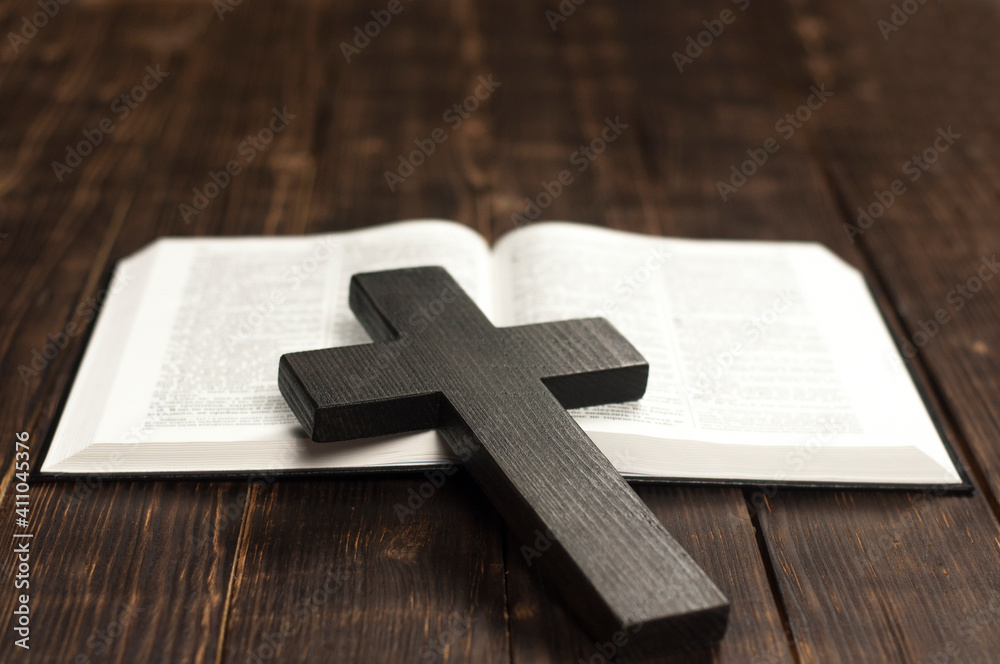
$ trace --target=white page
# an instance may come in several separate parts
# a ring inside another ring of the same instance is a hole
[[[885,360],[897,353],[860,274],[817,244],[686,240],[649,237],[572,224],[543,223],[512,232],[498,242],[494,252],[495,296],[498,320],[506,326],[585,316],[606,316],[643,354],[652,365],[647,393],[639,402],[595,407],[574,412],[586,431],[734,445],[784,446],[790,450],[818,437],[824,447],[917,447],[942,467],[953,467],[908,375]]]
[[[424,433],[383,439],[367,445],[310,445],[277,388],[278,359],[282,353],[369,342],[369,338],[348,307],[348,284],[353,273],[423,265],[443,265],[489,316],[492,305],[489,249],[477,233],[454,222],[423,221],[395,224],[352,232],[301,237],[162,239],[143,250],[141,260],[148,263],[148,276],[140,298],[134,289],[130,294],[135,323],[122,348],[111,348],[121,358],[102,415],[89,442],[165,458],[177,442],[228,443],[239,446],[235,467],[309,467],[378,465],[405,459],[437,461],[447,454],[436,435]],[[93,383],[109,364],[87,357],[92,370],[78,375],[66,411],[85,409]],[[64,417],[46,463],[48,467],[85,445],[73,439],[79,423]],[[235,461],[224,457],[219,459],[200,457],[193,470],[224,469]],[[108,472],[139,469],[119,454]],[[275,454],[274,442],[280,443],[282,463],[274,464]],[[119,309],[114,296],[108,300],[106,312]],[[101,326],[124,322],[120,311],[115,320]]]

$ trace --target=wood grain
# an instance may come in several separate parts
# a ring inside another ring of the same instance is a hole
[[[91,482],[32,485],[29,587],[21,590],[30,596],[30,650],[15,648],[11,637],[3,645],[6,661],[48,662],[165,661],[212,661],[221,644],[229,574],[237,552],[237,538],[246,501],[246,488],[238,485],[165,483]],[[5,628],[8,635],[13,635],[14,592],[4,596]],[[14,518],[4,518],[0,532],[8,542],[14,542]]]
[[[389,479],[365,481],[287,481],[258,485],[242,538],[222,662],[274,661],[279,662],[481,662],[498,664],[508,661],[499,521],[473,482],[452,473],[439,488],[422,474]],[[425,498],[416,493],[426,486],[434,490]],[[422,503],[413,502],[412,490]]]

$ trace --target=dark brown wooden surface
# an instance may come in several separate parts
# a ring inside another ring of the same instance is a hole
[[[12,542],[15,432],[30,432],[34,463],[71,381],[86,340],[79,334],[36,375],[22,381],[17,369],[72,321],[86,326],[86,302],[100,293],[113,262],[163,234],[313,233],[424,215],[457,219],[493,238],[513,226],[512,217],[569,163],[570,154],[618,115],[629,127],[543,215],[678,236],[819,240],[867,273],[902,337],[910,338],[1000,246],[1000,39],[1000,7],[972,0],[928,1],[884,40],[877,21],[891,19],[893,1],[620,3],[587,0],[552,31],[544,14],[557,3],[411,3],[348,64],[338,45],[386,3],[242,2],[220,18],[210,2],[69,2],[15,53],[8,36],[39,10],[35,0],[0,3],[0,344],[2,455],[0,540]],[[401,525],[392,510],[422,478],[414,475],[292,482],[34,484],[31,488],[32,570],[32,649],[13,648],[13,583],[0,593],[3,661],[68,662],[426,661],[598,662],[600,654],[517,555],[517,545],[473,483],[456,477],[433,495],[412,520]],[[913,493],[779,491],[770,496],[722,488],[640,487],[645,502],[733,601],[729,631],[718,647],[674,661],[745,662],[993,662],[1000,651],[1000,281],[988,281],[914,358],[977,488],[971,498]],[[382,174],[443,122],[441,115],[491,73],[501,85],[402,186],[390,193]],[[295,115],[288,127],[188,225],[177,208],[232,158],[246,135],[265,127],[275,106]],[[725,203],[715,183],[776,132],[774,123],[805,101],[813,84],[835,94]],[[949,126],[961,137],[853,244],[842,228],[903,174],[903,164]],[[51,164],[107,116],[116,128],[73,172],[57,182]],[[681,74],[672,57],[726,8],[736,17]],[[171,74],[121,121],[109,106],[158,64]]]

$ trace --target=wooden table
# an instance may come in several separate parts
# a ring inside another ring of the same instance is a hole
[[[34,452],[50,434],[86,343],[79,334],[34,377],[17,370],[72,320],[84,325],[115,261],[162,235],[300,234],[423,216],[456,219],[496,238],[610,117],[628,126],[542,215],[673,236],[821,241],[867,273],[900,336],[911,339],[1000,246],[1000,10],[994,2],[901,3],[916,13],[893,15],[893,2],[608,3],[547,2],[282,3],[70,1],[34,31],[24,26],[40,9],[34,0],[7,0],[0,7],[5,42],[0,49],[0,275],[3,454],[1,540],[12,542],[15,432],[29,431]],[[13,647],[13,575],[0,594],[3,662],[599,662],[602,656],[524,564],[517,545],[476,487],[463,477],[447,483],[401,526],[392,509],[422,477],[399,475],[306,481],[31,484],[31,650]],[[668,661],[754,662],[1000,662],[1000,280],[989,281],[920,347],[915,362],[977,489],[972,496],[863,492],[640,486],[640,495],[734,602],[728,634],[713,650]],[[182,210],[273,116],[286,108],[290,123],[195,216]],[[448,138],[391,192],[384,175],[438,127]],[[717,186],[771,138],[779,149],[724,201]],[[844,227],[879,200],[898,178],[907,187],[861,235],[849,236]],[[52,167],[108,118],[112,129],[70,172]],[[475,92],[480,75],[501,84],[456,126],[443,115]],[[949,127],[958,137],[912,182],[913,162]],[[356,54],[342,49],[374,16],[391,19]],[[782,120],[808,101],[813,86],[834,94],[792,122]]]

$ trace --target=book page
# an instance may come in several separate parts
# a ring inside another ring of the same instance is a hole
[[[143,251],[143,260],[152,261],[142,297],[135,299],[134,324],[120,352],[121,358],[102,416],[91,439],[96,444],[109,444],[140,440],[151,450],[154,443],[200,442],[297,441],[305,436],[277,389],[278,360],[282,353],[370,342],[348,306],[349,279],[354,273],[423,265],[443,265],[489,316],[492,302],[489,248],[473,230],[452,222],[421,221],[400,223],[353,232],[301,237],[161,239]],[[433,434],[423,435],[423,447],[412,450],[417,460],[424,453],[440,456],[443,450]],[[85,400],[88,378],[81,371],[70,399]],[[405,444],[387,440],[373,443],[371,450],[406,450]],[[359,445],[351,465],[373,463]],[[99,323],[113,330],[120,320]],[[72,430],[74,423],[63,421],[63,427]]]
[[[805,441],[818,438],[823,446],[917,446],[946,466],[952,466],[909,376],[891,361],[899,357],[860,274],[819,244],[687,240],[650,237],[573,224],[543,223],[512,232],[498,242],[493,255],[498,319],[504,326],[600,315],[610,320],[651,363],[647,393],[640,401],[578,410],[573,412],[585,430],[659,438],[744,445],[802,446]]]

